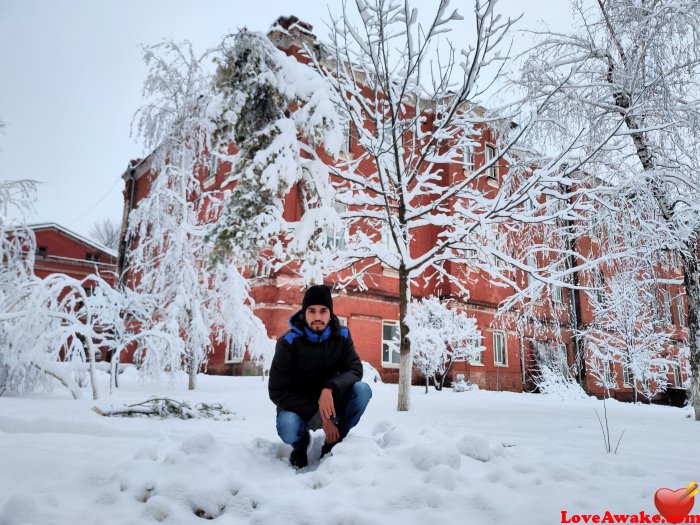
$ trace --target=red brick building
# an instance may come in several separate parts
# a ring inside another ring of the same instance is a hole
[[[498,306],[514,291],[509,287],[491,285],[490,279],[467,267],[452,269],[456,275],[460,269],[467,277],[464,284],[469,290],[469,298],[466,302],[458,300],[459,295],[456,285],[446,282],[428,281],[412,288],[413,299],[436,295],[450,302],[452,306],[475,318],[483,336],[482,345],[486,348],[479,360],[456,363],[452,373],[463,373],[467,380],[484,389],[518,391],[533,390],[532,374],[535,369],[535,345],[544,345],[564,354],[568,363],[574,366],[577,354],[585,354],[585,349],[577,349],[572,336],[573,330],[591,322],[590,308],[584,293],[554,288],[548,290],[553,308],[540,307],[541,325],[552,325],[552,330],[528,328],[517,330],[510,323],[494,319]],[[395,382],[398,377],[399,352],[390,353],[386,342],[398,338],[399,307],[398,302],[399,281],[397,273],[377,262],[370,270],[366,290],[345,289],[334,292],[334,313],[349,327],[359,356],[378,370],[384,380]],[[278,338],[288,330],[287,320],[300,307],[303,291],[301,279],[289,270],[254,282],[252,294],[256,302],[256,314],[264,323],[271,338]],[[133,161],[125,174],[123,233],[129,212],[148,194],[154,175],[149,168],[149,159]],[[269,35],[274,44],[289,55],[296,55],[302,47],[297,40],[313,38],[311,27],[293,18],[282,18],[278,22],[286,31]],[[236,374],[242,371],[243,353],[218,345],[209,360],[208,372],[220,374]],[[421,229],[412,241],[411,252],[423,253],[433,246],[439,233],[437,227],[430,226]],[[508,169],[502,159],[498,166],[476,184],[483,193],[496,192]],[[489,131],[482,127],[480,135],[473,138],[480,144],[472,150],[475,169],[486,163],[492,143]],[[203,188],[209,190],[222,189],[227,166],[223,164],[212,171],[201,174]],[[285,201],[284,216],[289,221],[299,220],[302,211],[294,188]],[[586,373],[584,364],[574,367],[585,388],[593,394],[603,393]],[[456,164],[444,166],[449,180],[457,180],[465,176],[463,164]],[[124,269],[126,242],[122,239],[119,269]],[[340,280],[338,275],[328,275],[325,281],[332,288]],[[514,277],[523,283],[528,277],[522,273]],[[351,143],[348,154],[360,146]],[[684,337],[682,329],[678,331],[678,338]],[[628,388],[621,384],[621,392]],[[586,276],[579,276],[582,283]]]
[[[39,277],[43,278],[52,273],[62,273],[80,280],[91,274],[99,273],[105,281],[113,285],[116,283],[117,255],[114,251],[63,227],[55,223],[41,223],[29,225],[36,237],[35,274]]]

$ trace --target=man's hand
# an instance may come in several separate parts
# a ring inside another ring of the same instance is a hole
[[[324,388],[321,393],[319,400],[319,411],[322,419],[324,423],[324,431],[326,421],[329,421],[331,417],[335,417],[336,415],[332,393],[332,389],[328,388]]]
[[[325,441],[330,444],[332,444],[338,441],[340,437],[338,428],[333,422],[328,419],[323,419],[323,430],[325,434]]]

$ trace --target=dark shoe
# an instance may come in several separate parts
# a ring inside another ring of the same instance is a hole
[[[320,457],[322,458],[326,455],[330,453],[333,447],[339,443],[341,441],[336,441],[338,442],[332,443],[324,442],[323,447],[322,445]]]
[[[307,449],[310,442],[310,433],[307,431],[300,441],[295,444],[289,459],[291,466],[297,469],[305,468],[308,464]]]

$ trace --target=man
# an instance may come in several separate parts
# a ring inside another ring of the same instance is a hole
[[[308,464],[307,451],[310,441],[310,430],[324,429],[325,441],[321,451],[321,457],[330,452],[334,445],[341,441],[359,421],[372,395],[369,385],[361,381],[363,371],[361,362],[356,352],[348,329],[340,325],[338,318],[333,313],[333,305],[330,289],[324,285],[317,285],[309,288],[303,297],[302,308],[289,319],[291,329],[278,340],[269,375],[269,396],[277,407],[277,432],[282,440],[293,447],[289,462],[294,468],[303,468]]]

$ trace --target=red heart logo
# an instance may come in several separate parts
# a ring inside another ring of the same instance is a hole
[[[687,497],[688,489],[684,488],[673,491],[666,488],[661,488],[655,493],[654,502],[660,514],[670,523],[678,523],[682,522],[692,509],[694,504],[694,497]]]

